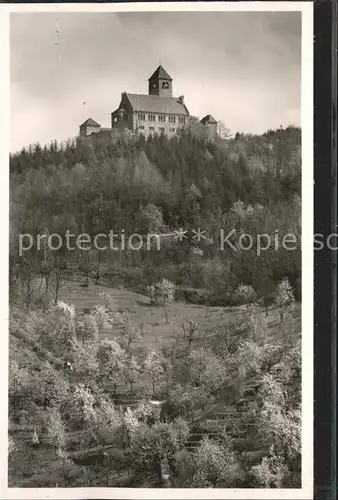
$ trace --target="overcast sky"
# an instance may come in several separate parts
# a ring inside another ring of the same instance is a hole
[[[77,134],[79,125],[90,116],[104,126],[110,126],[110,113],[118,107],[122,92],[147,93],[149,78],[160,62],[173,79],[174,96],[184,95],[190,113],[201,118],[210,113],[233,131],[259,133],[274,127],[300,124],[301,19],[299,12],[207,12],[145,13],[62,13],[57,16],[53,13],[11,14],[11,151],[38,141],[43,144],[53,139],[64,140]]]

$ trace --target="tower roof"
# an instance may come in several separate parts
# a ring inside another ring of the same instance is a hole
[[[79,126],[82,126],[80,127],[85,126],[100,127],[100,124],[99,124],[91,118],[89,118]]]
[[[206,123],[210,123],[208,124],[214,123],[212,124],[217,124],[217,122],[213,116],[209,114],[210,115],[206,115],[203,119],[202,117],[201,123],[205,124]]]
[[[150,81],[156,79],[164,79],[172,81],[172,79],[170,76],[164,69],[160,64],[148,81]]]

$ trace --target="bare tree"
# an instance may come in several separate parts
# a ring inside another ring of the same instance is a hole
[[[188,344],[188,350],[190,350],[193,341],[197,339],[198,322],[194,321],[190,319],[182,323],[182,327],[184,340],[186,340]]]

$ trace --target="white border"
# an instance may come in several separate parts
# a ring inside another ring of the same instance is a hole
[[[0,114],[2,124],[0,138],[0,185],[2,202],[1,225],[4,234],[8,235],[8,213],[9,207],[8,190],[9,114],[9,12],[117,12],[152,11],[302,11],[302,101],[301,105],[302,119],[302,303],[302,396],[303,400],[302,415],[302,488],[298,489],[147,489],[82,488],[56,489],[44,488],[7,488],[7,451],[5,446],[1,446],[0,498],[11,499],[148,499],[172,498],[181,499],[275,499],[306,500],[313,499],[313,296],[313,143],[313,2],[269,2],[206,2],[99,4],[14,4],[0,5]],[[8,387],[8,302],[8,250],[6,241],[1,247],[1,300],[0,323],[1,361],[0,365],[3,387]],[[0,415],[1,443],[7,443],[7,391],[1,390],[2,401]]]

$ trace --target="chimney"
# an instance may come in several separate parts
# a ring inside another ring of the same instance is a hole
[[[184,105],[184,96],[182,95],[183,96],[179,96],[178,101],[180,104]]]

